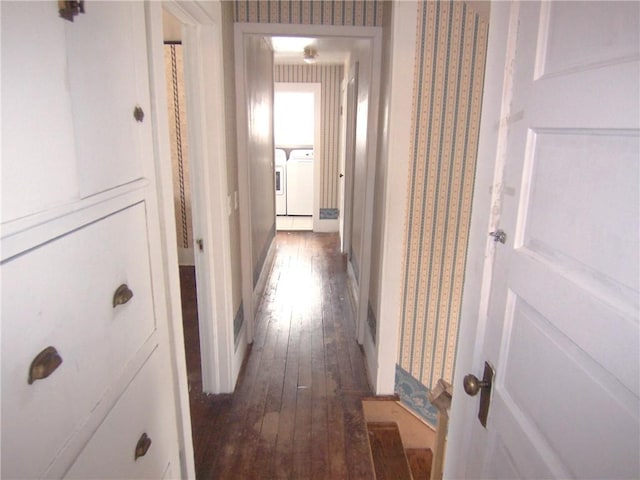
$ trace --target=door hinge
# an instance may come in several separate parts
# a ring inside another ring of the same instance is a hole
[[[62,18],[72,22],[74,21],[74,17],[80,13],[85,13],[84,4],[84,0],[59,0],[58,4],[59,8],[59,16]]]
[[[502,230],[499,229],[497,230],[489,233],[489,236],[493,237],[494,241],[495,242],[499,242],[503,244],[507,243],[506,242],[507,234]]]

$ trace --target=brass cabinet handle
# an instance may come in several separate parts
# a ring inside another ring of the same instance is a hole
[[[113,297],[113,308],[119,305],[123,305],[127,303],[133,296],[133,291],[125,284],[121,284],[116,290]]]
[[[135,453],[134,460],[136,460],[140,457],[144,456],[150,448],[152,442],[151,438],[147,436],[146,432],[142,434],[142,435],[138,441],[135,449]]]
[[[63,360],[56,350],[53,346],[49,346],[40,352],[31,363],[29,371],[28,384],[32,384],[37,380],[43,379],[49,376],[59,367]]]

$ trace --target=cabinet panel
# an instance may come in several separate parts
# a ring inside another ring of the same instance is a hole
[[[64,478],[72,479],[102,479],[106,478],[141,479],[147,478],[154,479],[164,478],[170,470],[170,464],[179,462],[176,458],[177,446],[175,442],[176,434],[171,407],[172,392],[170,382],[164,372],[169,371],[169,366],[161,364],[166,355],[161,357],[160,352],[155,352],[129,386],[93,437],[88,443]],[[149,439],[148,450],[142,447],[140,453],[145,452],[143,456],[136,457],[136,447],[143,434]]]
[[[146,230],[145,203],[139,203],[126,209],[2,263],[2,478],[32,478],[41,475],[55,454],[69,437],[80,429],[93,408],[124,370],[140,348],[153,334],[156,328],[154,315]],[[47,378],[27,384],[29,367],[33,359],[41,350],[50,345],[56,348],[63,360],[62,364]],[[128,284],[134,296],[124,305],[113,306],[113,293],[120,284]]]
[[[1,86],[2,108],[2,173],[1,177],[2,205],[1,216],[4,223],[53,206],[68,203],[78,196],[73,127],[66,69],[67,60],[65,50],[65,21],[58,17],[56,2],[3,2],[1,19],[2,79]]]
[[[85,197],[143,176],[145,159],[151,160],[151,133],[149,103],[149,82],[145,30],[144,2],[85,2],[85,14],[78,15],[73,23],[66,21],[68,75],[72,109],[81,197]],[[147,114],[141,123],[134,118],[134,109],[138,105]]]

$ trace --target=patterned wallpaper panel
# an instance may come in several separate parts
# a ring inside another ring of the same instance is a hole
[[[177,238],[178,247],[188,249],[193,247],[192,217],[188,163],[187,127],[186,122],[185,95],[183,77],[183,50],[181,44],[165,44],[164,50],[169,112],[169,123],[171,143],[171,152],[173,168],[174,202],[176,218]]]
[[[461,1],[418,2],[418,19],[417,44],[414,77],[414,100],[411,154],[407,188],[408,194],[402,293],[401,325],[398,363],[401,368],[428,388],[433,388],[440,377],[451,382],[457,342],[462,290],[470,221],[488,29],[488,24]]]
[[[382,0],[269,0],[265,1],[247,0],[235,0],[235,22],[325,25],[360,26],[382,26],[383,4]]]
[[[320,197],[320,209],[326,209],[338,208],[338,188],[340,132],[340,86],[344,73],[343,65],[274,65],[274,82],[303,83],[321,83],[321,141],[322,147]]]

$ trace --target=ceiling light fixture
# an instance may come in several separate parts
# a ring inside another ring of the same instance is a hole
[[[311,46],[307,46],[305,47],[304,48],[304,53],[303,58],[305,63],[309,64],[313,64],[317,62],[316,61],[318,54],[317,50],[313,47]]]

